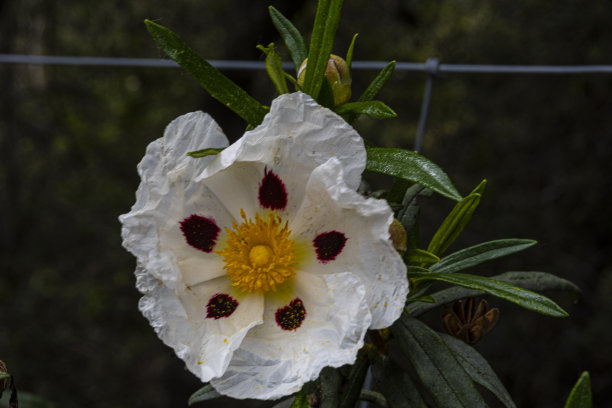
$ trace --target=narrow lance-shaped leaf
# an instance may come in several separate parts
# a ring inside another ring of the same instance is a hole
[[[403,208],[410,203],[410,202],[418,192],[423,189],[424,187],[410,182],[410,181],[399,178],[396,178],[393,183],[393,184],[388,193],[386,198],[390,205],[394,205],[401,204]],[[404,201],[407,191],[410,187],[414,187],[412,191],[414,192],[413,196]],[[418,189],[418,191],[413,190]]]
[[[403,316],[392,326],[392,330],[405,357],[409,360],[421,382],[429,395],[438,407],[461,407],[470,408],[487,406],[474,386],[471,380],[439,335],[418,319]]]
[[[250,124],[255,126],[261,123],[268,110],[236,84],[201,57],[181,40],[179,36],[170,30],[149,20],[144,20],[148,30],[158,45],[165,53],[182,67],[213,97],[225,105],[244,119]]]
[[[360,395],[359,399],[370,403],[379,408],[391,408],[385,398],[381,393],[374,391],[366,389],[362,389]]]
[[[370,354],[373,362],[371,371],[373,379],[377,389],[383,393],[391,408],[428,408],[423,399],[415,382],[402,368],[391,359],[382,355],[373,348]]]
[[[487,261],[495,259],[521,251],[535,245],[538,241],[523,239],[500,239],[475,245],[456,252],[445,257],[439,262],[431,267],[431,272],[451,273],[469,268],[478,265]]]
[[[389,80],[394,70],[396,65],[396,61],[392,61],[384,68],[383,68],[371,83],[357,101],[363,102],[367,101],[372,100]]]
[[[283,400],[272,406],[271,408],[290,408],[293,404],[294,403],[295,397],[291,397]]]
[[[322,399],[320,406],[322,408],[338,408],[339,402],[340,374],[336,368],[329,367],[325,367],[321,372],[319,379]]]
[[[311,398],[312,394],[316,392],[316,382],[307,382],[298,393],[296,393],[290,408],[310,408],[309,399]]]
[[[431,253],[417,248],[418,249],[413,249],[407,252],[404,258],[408,262],[415,264],[434,264],[440,261],[440,258],[435,255]]]
[[[592,408],[592,397],[590,381],[590,374],[586,371],[581,374],[581,375],[577,382],[574,386],[565,404],[564,408]]]
[[[473,347],[447,334],[439,333],[439,334],[451,351],[454,353],[457,360],[474,382],[482,386],[490,391],[508,408],[517,408],[508,392],[485,358],[480,355]]]
[[[209,383],[191,395],[188,401],[188,405],[192,405],[196,403],[213,399],[217,398],[221,396]]]
[[[337,107],[335,111],[342,116],[347,116],[365,114],[380,119],[386,119],[396,117],[397,115],[392,109],[380,101],[369,101],[365,102],[359,102],[345,103]]]
[[[450,180],[446,173],[435,164],[422,156],[416,152],[395,148],[384,148],[375,147],[366,149],[367,155],[366,169],[372,171],[397,177],[417,183],[453,200],[460,201],[462,198]]]
[[[332,49],[335,36],[339,23],[343,0],[319,0],[312,33],[304,82],[303,91],[311,96],[318,101],[322,84],[325,79],[324,74]]]
[[[284,16],[275,8],[273,6],[269,6],[269,14],[274,25],[283,39],[289,51],[297,73],[301,64],[307,57],[308,52],[302,36],[297,28]]]
[[[518,286],[525,289],[536,291],[568,291],[575,297],[580,293],[580,289],[570,281],[563,279],[551,274],[543,272],[520,272],[512,271],[490,277],[496,281],[506,282]],[[434,302],[421,303],[419,299],[415,298],[413,303],[408,304],[405,310],[412,316],[418,316],[432,309],[464,298],[483,295],[483,291],[461,287],[453,287],[441,290],[430,295]]]
[[[468,288],[481,290],[489,294],[509,301],[527,309],[546,315],[554,317],[566,317],[569,315],[563,309],[550,299],[542,295],[507,283],[476,275],[462,274],[433,273],[419,272],[409,272],[409,278],[417,283],[425,281],[441,281]]]
[[[442,223],[432,238],[427,250],[439,256],[452,244],[464,229],[478,205],[487,180],[483,180],[469,195],[456,204],[449,214]]]
[[[274,43],[270,43],[268,48],[258,44],[257,48],[264,52],[266,56],[265,64],[268,75],[275,86],[279,94],[290,93],[286,82],[285,73],[282,68],[282,61],[280,57],[276,52],[274,47]]]
[[[346,386],[339,408],[353,408],[358,399],[370,366],[369,360],[365,354],[360,351],[355,363],[351,368],[351,370],[347,379],[348,384]]]
[[[383,69],[369,85],[368,87],[360,97],[357,102],[366,102],[372,100],[378,93],[382,87],[386,84],[390,77],[395,67],[395,61],[392,61]],[[349,124],[353,124],[359,116],[358,112],[353,114],[344,116]]]
[[[349,72],[352,76],[352,63],[354,51],[354,47],[356,42],[356,40],[359,34],[358,33],[353,36],[353,37],[348,49],[347,54],[345,60],[347,64],[349,71]]]
[[[186,155],[194,158],[200,158],[212,155],[215,155],[221,152],[225,148],[208,148],[199,150],[195,151],[189,152]]]

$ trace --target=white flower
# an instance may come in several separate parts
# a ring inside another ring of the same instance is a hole
[[[262,124],[216,156],[197,159],[185,156],[188,151],[227,145],[227,139],[211,117],[199,111],[179,117],[168,126],[163,137],[150,144],[138,170],[142,180],[136,194],[137,200],[129,213],[121,216],[123,245],[137,257],[137,287],[144,295],[138,306],[159,335],[203,382],[210,381],[220,393],[237,398],[273,399],[298,391],[305,382],[315,379],[325,365],[335,367],[354,362],[368,328],[383,328],[392,324],[401,313],[408,290],[405,266],[388,239],[392,213],[385,201],[362,197],[356,191],[367,160],[362,139],[344,120],[303,93],[285,94],[276,99]]]

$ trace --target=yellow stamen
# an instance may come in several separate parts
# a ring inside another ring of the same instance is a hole
[[[226,245],[220,250],[215,252],[222,256],[225,263],[224,268],[233,284],[248,292],[276,290],[276,286],[281,284],[287,279],[293,276],[296,268],[294,242],[289,239],[290,232],[286,222],[282,226],[282,220],[271,211],[265,222],[257,212],[254,221],[247,219],[243,209],[240,214],[244,221],[239,225],[232,223],[233,230],[227,229],[228,237]]]

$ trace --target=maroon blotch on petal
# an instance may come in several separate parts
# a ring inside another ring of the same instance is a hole
[[[207,305],[207,313],[206,317],[209,318],[220,319],[218,318],[229,317],[235,311],[238,306],[238,301],[233,298],[229,295],[225,294],[215,294],[209,301]]]
[[[336,231],[332,231],[320,234],[313,240],[313,244],[316,250],[318,260],[321,262],[326,263],[336,258],[338,254],[342,251],[346,243],[347,239],[343,233]]]
[[[290,331],[295,330],[300,327],[306,316],[306,311],[303,304],[302,299],[296,298],[290,302],[289,305],[277,309],[275,316],[276,323],[284,330]]]
[[[193,214],[180,222],[180,227],[187,242],[191,246],[202,251],[209,253],[212,251],[216,242],[220,229],[212,219]]]
[[[258,196],[260,204],[263,208],[274,210],[281,210],[285,208],[287,204],[287,192],[284,184],[278,176],[273,172],[266,169],[264,177],[260,183]]]

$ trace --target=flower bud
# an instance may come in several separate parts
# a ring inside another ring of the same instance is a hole
[[[394,247],[401,255],[406,251],[407,247],[407,233],[401,222],[398,219],[394,218],[389,228],[390,237]]]
[[[331,87],[334,98],[334,104],[337,106],[347,102],[351,96],[351,83],[352,81],[348,65],[345,60],[338,56],[331,53],[325,72],[325,75]],[[299,68],[297,81],[300,86],[303,86],[305,77],[305,69],[307,65],[307,59],[305,59]]]

